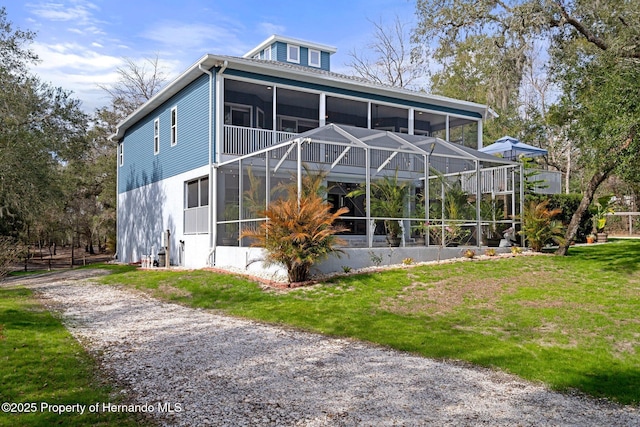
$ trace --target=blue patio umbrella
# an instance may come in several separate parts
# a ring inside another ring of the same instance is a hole
[[[489,154],[502,154],[503,158],[511,160],[517,159],[520,155],[524,155],[528,157],[532,157],[544,155],[548,153],[547,150],[532,146],[522,142],[515,138],[508,136],[504,136],[492,144],[482,148],[479,151]]]

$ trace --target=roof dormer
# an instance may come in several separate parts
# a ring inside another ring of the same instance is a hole
[[[303,66],[328,71],[330,71],[330,56],[338,50],[335,47],[277,35],[273,35],[253,49],[246,53],[243,57],[266,60],[271,60]]]

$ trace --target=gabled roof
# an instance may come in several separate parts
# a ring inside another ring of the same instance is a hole
[[[444,108],[463,110],[474,113],[483,118],[493,118],[498,116],[488,106],[476,103],[439,96],[386,85],[376,84],[359,77],[349,76],[328,71],[274,61],[259,60],[229,56],[207,54],[202,57],[119,124],[116,133],[109,138],[118,142],[124,135],[127,129],[172,97],[189,84],[206,72],[202,70],[210,70],[214,68],[259,74],[277,79],[286,79],[323,86],[328,86],[339,89],[363,92],[372,95],[402,99],[406,101],[420,104],[425,103]]]

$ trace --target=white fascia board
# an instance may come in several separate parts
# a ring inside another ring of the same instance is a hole
[[[221,66],[224,61],[220,61],[217,57],[207,54],[192,65],[185,71],[168,84],[149,100],[137,109],[117,125],[116,133],[110,136],[109,139],[116,142],[120,141],[124,135],[125,131],[132,125],[158,107],[197,78],[203,74],[200,65],[207,70],[215,66]]]

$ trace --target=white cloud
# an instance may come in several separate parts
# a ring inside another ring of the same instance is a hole
[[[84,1],[71,1],[72,5],[67,5],[60,2],[50,2],[28,3],[27,6],[33,14],[43,19],[54,21],[72,21],[84,24],[96,22],[91,11],[98,10],[98,7],[92,3]]]
[[[258,25],[258,29],[267,36],[268,36],[276,34],[279,35],[284,35],[286,31],[286,27],[282,25],[275,24],[267,22],[263,22]]]
[[[38,69],[51,70],[56,69],[67,68],[87,70],[89,72],[108,69],[112,69],[122,64],[122,59],[113,56],[101,54],[76,43],[41,44],[36,42],[33,45],[34,50],[42,61],[38,66]]]
[[[95,42],[91,43],[91,46],[98,48],[103,48],[104,46],[99,43]]]
[[[173,51],[178,50],[187,51],[191,54],[201,55],[203,53],[215,53],[224,52],[228,54],[241,54],[248,50],[247,45],[238,38],[237,34],[241,33],[241,28],[225,27],[215,24],[211,25],[207,24],[191,24],[174,21],[160,21],[152,25],[151,28],[143,32],[141,36]]]

